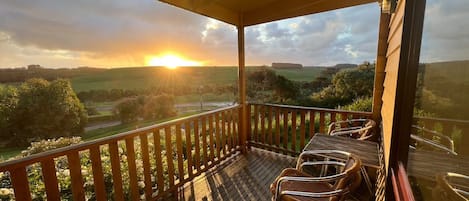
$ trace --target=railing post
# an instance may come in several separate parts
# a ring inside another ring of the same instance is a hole
[[[241,106],[240,110],[239,121],[239,139],[242,152],[246,153],[247,149],[246,148],[247,132],[248,134],[247,125],[247,112],[246,89],[246,81],[245,58],[244,35],[243,15],[240,15],[239,21],[239,25],[237,26],[238,34],[238,60],[239,64],[238,71],[238,80],[239,98],[239,102]]]

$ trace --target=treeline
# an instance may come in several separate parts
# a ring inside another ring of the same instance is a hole
[[[105,71],[106,69],[83,67],[71,69],[67,68],[53,69],[44,68],[38,65],[31,65],[27,67],[4,69],[0,69],[0,83],[23,82],[29,79],[36,78],[41,78],[49,81],[61,78],[70,78],[83,75]]]
[[[154,96],[162,94],[170,94],[174,96],[182,96],[190,94],[204,94],[213,93],[219,95],[225,93],[237,93],[237,86],[233,85],[215,85],[193,86],[186,85],[182,86],[153,87],[146,89],[120,89],[98,90],[80,91],[82,92],[77,93],[78,98],[83,102],[100,102],[115,101],[119,100],[123,98],[128,98],[138,96]]]

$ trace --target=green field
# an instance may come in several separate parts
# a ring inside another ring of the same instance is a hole
[[[213,85],[225,85],[236,84],[238,67],[182,67],[172,70],[162,67],[137,67],[135,68],[124,68],[112,69],[74,77],[71,80],[73,88],[77,92],[102,89],[106,90],[111,89],[146,89],[154,87],[181,86],[184,85],[194,86]],[[315,79],[324,68],[314,67],[310,68],[296,69],[274,69],[278,75],[282,75],[292,80],[299,81],[311,81]],[[260,70],[260,67],[247,67],[248,72]]]

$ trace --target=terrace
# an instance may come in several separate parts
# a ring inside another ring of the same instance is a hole
[[[247,103],[246,98],[246,83],[244,41],[244,27],[262,23],[369,3],[377,3],[373,0],[295,1],[268,0],[250,1],[246,0],[206,1],[161,0],[178,7],[232,24],[238,28],[239,75],[239,104],[229,107],[155,125],[116,135],[38,154],[0,164],[0,172],[9,173],[16,200],[30,200],[34,199],[31,184],[39,185],[49,200],[70,199],[63,197],[64,190],[71,190],[71,200],[81,200],[92,198],[98,200],[154,200],[165,199],[188,200],[270,200],[269,186],[282,169],[295,166],[295,159],[315,133],[325,133],[328,125],[334,121],[362,118],[371,118],[380,123],[380,168],[369,168],[373,190],[363,200],[408,199],[402,197],[408,190],[403,172],[399,167],[400,162],[406,163],[408,156],[412,115],[413,97],[415,86],[425,3],[417,0],[398,1],[386,0],[379,1],[382,8],[380,19],[373,108],[372,112],[357,112],[308,107]],[[467,132],[467,123],[424,118],[419,120],[429,125],[439,124],[448,129],[456,127]],[[41,172],[42,178],[30,178],[28,172],[32,167]],[[84,189],[85,183],[93,182],[92,189]],[[458,147],[460,153],[468,153],[467,147]],[[63,186],[62,180],[71,180],[71,186]],[[366,188],[359,188],[360,193],[367,193]]]

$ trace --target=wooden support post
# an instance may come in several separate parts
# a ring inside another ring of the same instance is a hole
[[[388,47],[389,25],[390,19],[390,15],[385,13],[381,13],[380,18],[378,43],[377,56],[375,67],[375,73],[373,94],[372,119],[376,121],[376,122],[380,122],[381,118],[382,99],[384,88],[385,68],[387,59],[386,55]]]
[[[239,62],[238,70],[238,74],[239,104],[241,105],[240,112],[239,121],[240,125],[239,136],[240,145],[242,153],[246,153],[247,149],[246,148],[246,143],[248,131],[247,128],[247,122],[248,118],[247,113],[246,88],[246,79],[245,60],[244,33],[243,16],[244,15],[240,14],[239,25],[237,26],[238,34],[238,64]]]

